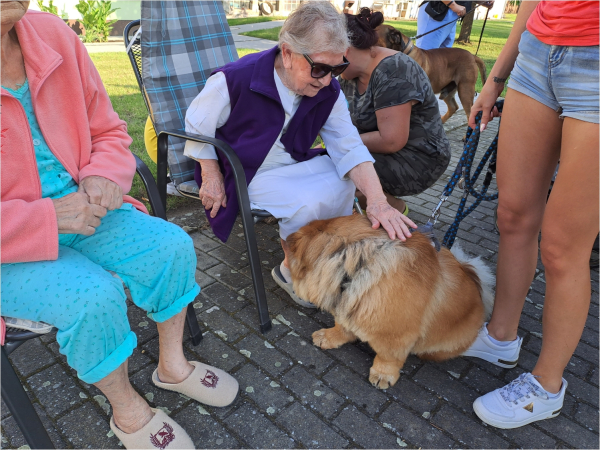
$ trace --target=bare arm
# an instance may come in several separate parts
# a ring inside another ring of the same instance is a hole
[[[411,236],[408,226],[416,229],[416,226],[411,220],[389,205],[384,194],[378,177],[372,163],[368,162],[364,162],[351,169],[348,175],[355,185],[367,197],[367,217],[371,220],[374,230],[381,225],[386,231],[391,239],[397,238],[404,241]]]
[[[380,109],[376,111],[377,124],[378,130],[372,132],[364,133],[360,135],[363,142],[370,152],[383,154],[394,153],[402,149],[406,145],[410,130],[410,118],[412,105],[418,102],[413,100],[404,104]]]
[[[497,99],[504,89],[505,82],[511,72],[519,53],[518,46],[521,36],[526,29],[526,23],[540,1],[522,1],[515,23],[506,42],[495,63],[480,94],[473,105],[469,119],[469,126],[475,129],[475,117],[479,111],[483,111],[481,126],[481,132],[485,129],[486,124],[492,119],[495,113],[492,110]]]
[[[443,3],[447,6],[460,17],[463,17],[466,13],[466,8],[463,6],[459,5],[453,0],[442,0]]]

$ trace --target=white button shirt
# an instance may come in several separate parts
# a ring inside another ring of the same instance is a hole
[[[361,163],[374,161],[368,150],[364,145],[356,129],[352,123],[345,97],[341,91],[328,119],[320,132],[320,136],[325,144],[327,153],[333,162],[340,178],[345,179],[352,168]],[[221,71],[209,78],[204,88],[194,100],[187,111],[186,118],[186,132],[213,137],[215,137],[215,131],[226,123],[229,117],[231,110],[230,100],[225,76]],[[285,114],[285,119],[283,127],[277,139],[259,168],[257,174],[280,167],[297,163],[286,150],[280,139],[285,132],[300,103],[302,96],[296,94],[284,86],[275,69],[274,76],[277,89]],[[196,160],[205,159],[218,159],[213,145],[187,141],[184,151],[184,155]]]

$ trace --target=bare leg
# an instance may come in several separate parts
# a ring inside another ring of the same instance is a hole
[[[168,383],[178,383],[184,381],[192,372],[194,368],[187,360],[183,352],[182,341],[183,343],[183,330],[185,321],[187,306],[182,311],[168,320],[162,323],[157,323],[159,335],[159,352],[158,375],[161,382]]]
[[[543,343],[539,359],[532,372],[545,389],[551,392],[559,392],[561,385],[561,377],[580,339],[588,313],[591,291],[589,264],[590,253],[599,228],[599,149],[598,125],[573,119],[566,118],[563,125],[560,169],[546,208],[542,229],[541,253],[546,275],[546,292],[543,316]]]
[[[497,182],[499,191],[498,222],[500,237],[497,270],[496,297],[492,316],[488,328],[490,335],[496,339],[503,341],[516,339],[519,321],[526,295],[535,273],[538,253],[538,237],[541,226],[549,184],[559,158],[562,122],[558,117],[558,113],[525,95],[509,88],[506,98],[499,137]]]
[[[153,414],[149,406],[133,388],[128,380],[127,361],[113,372],[95,384],[102,392],[106,397],[112,406],[115,425],[121,430],[126,433],[134,433],[151,421]]]
[[[286,241],[282,239],[281,238],[281,243],[284,253],[284,259],[283,263],[285,267],[289,268],[289,264],[290,250],[288,245]]]

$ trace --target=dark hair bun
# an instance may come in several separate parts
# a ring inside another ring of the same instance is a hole
[[[370,28],[375,29],[384,22],[384,17],[382,13],[378,11],[373,12],[367,7],[362,7],[359,12],[357,16],[361,21],[366,21],[370,27]]]
[[[357,15],[346,14],[349,36],[352,46],[361,49],[367,49],[377,44],[379,37],[375,29],[384,22],[384,15],[380,12],[373,12],[369,7],[362,7]]]

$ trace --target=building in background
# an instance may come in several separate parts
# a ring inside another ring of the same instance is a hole
[[[355,14],[360,8],[365,6],[377,11],[381,11],[387,19],[395,20],[404,19],[416,19],[421,0],[330,0],[338,9]],[[246,17],[264,15],[286,16],[295,9],[304,1],[311,0],[271,0],[267,1],[247,0],[222,0],[227,17]],[[141,2],[130,0],[112,0],[112,6],[119,9],[108,18],[117,19],[110,36],[121,36],[125,25],[132,20],[140,19]],[[55,0],[54,4],[58,7],[59,14],[69,21],[69,25],[79,34],[82,30],[79,24],[80,15],[75,6],[79,0]],[[494,6],[490,11],[489,19],[502,19],[507,0],[496,0]],[[485,15],[485,8],[479,7],[475,14],[475,19],[483,19]],[[37,1],[33,0],[30,4],[30,9],[38,10]]]

